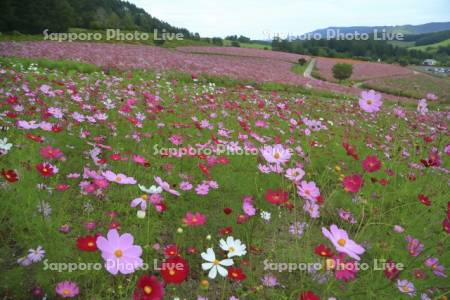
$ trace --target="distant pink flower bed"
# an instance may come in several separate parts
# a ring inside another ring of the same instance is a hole
[[[157,47],[123,44],[59,42],[1,42],[0,47],[0,55],[39,58],[76,60],[93,64],[103,67],[111,67],[124,70],[129,69],[149,69],[158,71],[175,70],[198,75],[204,73],[215,76],[226,76],[237,79],[245,79],[260,82],[273,82],[312,87],[316,89],[359,96],[362,90],[323,81],[305,78],[291,71],[292,63],[302,56],[294,54],[253,49],[243,49],[227,47],[220,48],[212,47],[183,47],[181,51]],[[195,54],[196,50],[203,52],[231,54],[237,55],[223,55]],[[390,95],[385,98],[392,98]]]
[[[407,68],[396,65],[381,63],[359,61],[348,59],[319,58],[318,58],[316,62],[316,68],[319,72],[320,76],[330,81],[334,81],[332,70],[333,66],[337,63],[349,63],[353,65],[353,73],[351,79],[354,80],[364,80],[388,76],[402,75],[406,75],[413,74],[413,71]]]

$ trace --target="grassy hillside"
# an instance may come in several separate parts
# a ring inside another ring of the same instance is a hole
[[[440,47],[445,47],[450,46],[450,39],[449,39],[436,43],[428,45],[419,46],[411,47],[410,49],[420,50],[425,51],[435,51]]]

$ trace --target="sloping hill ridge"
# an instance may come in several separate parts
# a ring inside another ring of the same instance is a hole
[[[441,31],[450,30],[450,22],[434,22],[418,25],[412,25],[390,26],[362,26],[340,27],[330,27],[316,30],[308,34],[319,34],[326,37],[327,30],[339,30],[342,34],[348,33],[352,33],[357,32],[361,34],[364,33],[372,33],[376,29],[379,31],[385,30],[388,32],[408,34],[421,34]]]

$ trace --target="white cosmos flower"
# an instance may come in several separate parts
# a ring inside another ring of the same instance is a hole
[[[235,240],[232,236],[228,236],[226,240],[222,239],[220,241],[220,246],[223,250],[228,252],[228,257],[230,258],[236,256],[242,256],[246,254],[246,245],[241,243],[240,239]]]
[[[8,143],[8,139],[6,138],[2,138],[4,139],[0,139],[0,150],[9,151],[13,145],[10,143]]]
[[[228,273],[227,269],[223,267],[223,266],[227,267],[233,265],[233,262],[234,263],[232,259],[217,260],[213,249],[212,248],[208,248],[205,252],[201,253],[201,257],[208,262],[202,263],[202,269],[206,271],[207,270],[209,270],[208,277],[212,279],[213,279],[217,276],[217,272],[223,277],[227,277]]]
[[[148,194],[158,194],[162,193],[162,189],[159,185],[158,187],[154,185],[153,185],[148,188],[142,185],[138,185],[139,189],[144,192]]]

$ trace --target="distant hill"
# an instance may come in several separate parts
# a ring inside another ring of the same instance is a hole
[[[322,29],[319,29],[309,33],[310,34],[319,34],[324,37],[328,36],[327,35],[327,30],[339,30],[342,34],[349,33],[353,33],[357,32],[361,34],[365,33],[369,34],[374,32],[376,28],[380,33],[383,29],[390,33],[401,33],[409,35],[422,34],[436,32],[441,31],[450,30],[450,22],[433,22],[420,25],[412,25],[390,26],[362,26],[340,27],[330,27]]]
[[[154,17],[149,14],[143,9],[138,7],[133,4],[119,0],[42,0],[38,1],[34,0],[2,0],[0,3],[0,9],[2,16],[0,19],[0,32],[11,32],[16,31],[29,34],[38,34],[42,33],[44,29],[48,29],[52,32],[67,32],[68,28],[75,27],[90,29],[105,29],[110,28],[115,29],[138,30],[148,32],[158,29],[160,31],[164,30],[174,33],[181,33],[187,38],[195,36],[184,28],[179,28],[169,24]]]

